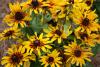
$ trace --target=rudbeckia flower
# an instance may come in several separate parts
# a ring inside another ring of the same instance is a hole
[[[85,47],[83,47],[79,45],[75,42],[73,42],[67,46],[64,46],[65,50],[65,55],[68,55],[69,57],[67,61],[67,62],[70,61],[71,61],[71,64],[76,64],[76,66],[78,66],[83,67],[81,66],[85,64],[85,60],[90,61],[91,61],[90,58],[93,54],[91,51],[91,48],[87,47],[89,48]]]
[[[20,45],[21,46],[14,46],[13,48],[9,48],[7,54],[7,56],[4,56],[2,59],[1,64],[5,66],[6,67],[22,67],[20,66],[24,64],[23,63],[28,61],[31,60],[35,60],[35,54],[34,57],[32,55],[32,59],[30,54],[25,52],[25,48],[24,47]]]
[[[22,44],[26,46],[25,47],[31,55],[32,53],[33,52],[38,53],[36,54],[40,56],[41,55],[41,51],[47,52],[47,49],[51,49],[52,47],[50,45],[51,41],[50,43],[49,38],[45,38],[44,39],[43,34],[42,32],[38,38],[37,33],[34,34],[36,35],[29,37],[29,41],[22,42],[24,43]]]
[[[44,64],[44,67],[49,67],[47,66],[54,67],[60,67],[60,64],[62,64],[61,60],[60,62],[61,58],[60,56],[59,58],[59,52],[56,50],[52,51],[51,53],[49,53],[46,55],[40,57],[40,63],[41,61],[43,66]]]
[[[19,24],[22,28],[23,27],[26,26],[26,22],[31,20],[30,14],[26,11],[27,9],[23,7],[17,2],[18,3],[10,4],[12,3],[9,4],[10,10],[10,14],[9,14],[5,16],[3,21],[5,22],[10,26],[14,26],[18,27]]]
[[[3,40],[12,39],[10,38],[14,39],[19,38],[17,37],[21,35],[20,29],[19,29],[15,27],[12,27],[10,28],[5,29],[1,34],[0,32],[0,40]]]
[[[90,34],[92,31],[98,31],[99,28],[98,20],[97,17],[98,17],[97,14],[95,13],[95,11],[87,10],[84,9],[84,11],[82,11],[77,9],[76,11],[75,10],[73,11],[72,16],[71,16],[75,24],[76,23],[76,25],[78,26],[77,30],[80,30],[81,29],[82,31],[86,31],[87,33]],[[76,13],[76,12],[78,12]],[[78,11],[77,10],[78,10]]]
[[[70,32],[69,29],[65,31],[64,28],[57,25],[56,27],[52,27],[52,26],[47,29],[44,29],[45,34],[46,32],[46,37],[49,38],[51,38],[51,42],[52,41],[58,40],[58,43],[61,43],[63,39],[65,39],[71,34],[71,30]],[[66,32],[67,32],[67,33],[66,34]]]
[[[22,6],[30,9],[30,14],[31,14],[33,10],[35,14],[37,14],[43,11],[43,7],[47,6],[47,5],[44,0],[27,0],[26,2],[22,3]]]
[[[85,33],[87,32],[76,31],[75,34],[78,39],[83,40],[81,41],[87,45],[87,46],[91,46],[92,47],[96,45],[96,38],[98,37],[97,34],[92,34],[94,33],[90,34]]]

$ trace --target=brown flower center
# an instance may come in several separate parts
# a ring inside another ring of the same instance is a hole
[[[88,18],[84,18],[82,22],[83,27],[84,26],[88,26],[89,24],[89,19]]]
[[[16,12],[15,15],[15,19],[19,21],[23,19],[24,17],[23,13],[21,12]]]
[[[15,63],[19,64],[23,57],[23,55],[19,52],[15,53],[11,56],[11,61],[13,64],[17,64]]]
[[[35,40],[34,43],[35,48],[36,47],[41,46],[41,44],[39,40]]]
[[[91,1],[87,1],[85,2],[89,7],[91,5]]]
[[[74,0],[69,0],[69,4],[70,3],[74,4]]]
[[[61,36],[62,32],[60,30],[56,30],[55,33],[60,36]]]
[[[38,0],[32,0],[32,2],[31,3],[33,8],[35,8],[39,6],[39,4]]]
[[[12,30],[9,31],[4,34],[4,37],[12,36],[11,35],[15,32]]]
[[[75,49],[74,54],[76,57],[80,57],[81,55],[81,51],[80,50],[76,50]]]
[[[88,34],[84,33],[80,34],[80,37],[84,40],[86,38],[88,38]]]
[[[50,63],[54,61],[54,58],[53,57],[49,57],[48,59],[48,63]]]

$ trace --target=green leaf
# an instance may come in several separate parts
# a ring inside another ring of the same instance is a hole
[[[94,9],[96,9],[96,13],[97,13],[100,19],[100,0],[96,0],[93,5]]]
[[[26,27],[22,29],[22,31],[24,34],[25,35],[30,34],[28,35],[33,35],[34,33],[33,29],[30,27]]]
[[[32,25],[30,25],[34,31],[35,32],[39,33],[41,31],[42,27],[42,25],[40,20],[40,18],[41,20],[40,15],[34,15],[32,21],[29,23]]]
[[[92,48],[92,49],[94,56],[99,52],[100,52],[100,44],[96,44],[96,46]]]
[[[84,67],[94,67],[92,63],[90,62],[86,62],[86,66],[85,64]]]
[[[36,57],[36,61],[35,62],[31,61],[31,63],[30,67],[43,67],[39,61],[39,59],[40,58]]]
[[[47,28],[49,26],[45,23],[51,19],[51,17],[49,13],[46,14],[40,13],[37,15],[33,13],[32,14],[32,21],[29,23],[32,25],[29,25],[33,28],[34,32],[40,33],[41,32],[43,28]]]

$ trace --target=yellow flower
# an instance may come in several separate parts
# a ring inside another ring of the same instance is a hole
[[[37,14],[43,11],[43,7],[47,6],[48,5],[44,2],[46,1],[40,0],[27,0],[26,2],[22,3],[22,6],[30,9],[30,14],[31,14],[33,10],[35,14]]]
[[[76,31],[75,34],[78,39],[82,40],[82,42],[88,46],[91,46],[92,47],[96,45],[96,39],[98,36],[97,35],[92,33],[93,34],[87,34],[86,32]]]
[[[27,41],[23,42],[23,46],[24,44],[26,49],[27,47],[28,52],[32,53],[33,52],[37,52],[37,53],[40,57],[41,53],[41,50],[45,52],[47,52],[47,49],[51,49],[52,47],[51,48],[49,38],[45,38],[44,39],[43,34],[42,32],[38,38],[37,33],[34,34],[36,35],[29,37],[29,41]]]
[[[46,37],[51,38],[51,42],[52,41],[58,40],[58,43],[61,43],[63,39],[65,39],[71,34],[71,30],[70,32],[69,29],[65,31],[63,27],[62,25],[62,27],[58,26],[54,27],[49,27],[49,29],[44,29],[44,31],[46,34],[47,32]]]
[[[1,34],[0,32],[0,37],[1,39],[0,40],[4,40],[13,38],[14,39],[19,38],[17,37],[21,35],[20,29],[19,29],[15,27],[13,27],[5,29]]]
[[[91,52],[91,48],[87,47],[89,48],[85,47],[82,47],[75,42],[73,42],[67,46],[64,46],[65,50],[65,54],[69,56],[68,61],[67,59],[67,63],[69,61],[71,61],[71,64],[76,64],[76,66],[78,66],[83,67],[81,66],[85,64],[85,60],[90,61],[91,61],[90,58],[93,54]]]
[[[87,33],[90,34],[92,31],[98,31],[99,28],[98,19],[97,18],[98,17],[97,14],[95,13],[95,11],[87,10],[84,9],[84,11],[83,10],[82,11],[77,9],[76,11],[74,10],[71,17],[73,18],[73,20],[76,23],[76,25],[78,25],[78,27],[77,30],[82,30],[82,31],[86,31]],[[76,12],[78,12],[76,13]],[[78,10],[78,11],[77,10]]]
[[[4,23],[5,22],[10,26],[11,26],[15,25],[17,28],[19,23],[21,27],[22,27],[26,26],[26,22],[31,20],[30,14],[27,12],[26,11],[27,9],[23,7],[17,2],[18,3],[10,4],[12,3],[9,4],[10,10],[11,11],[10,14],[6,15],[4,19]]]
[[[62,64],[61,60],[60,62],[61,58],[60,56],[59,58],[59,52],[56,51],[58,50],[56,50],[52,51],[52,52],[47,54],[47,55],[39,57],[41,58],[40,61],[40,63],[41,61],[43,66],[44,64],[44,67],[48,67],[50,64],[50,67],[60,67],[60,64]]]
[[[24,64],[22,63],[25,62],[26,62],[30,60],[35,60],[35,56],[36,55],[32,56],[32,59],[30,54],[25,52],[25,48],[24,47],[20,45],[21,46],[17,45],[19,46],[14,46],[13,48],[9,48],[7,54],[7,56],[4,56],[2,59],[1,64],[5,66],[6,67],[19,67]]]
[[[67,1],[63,0],[47,0],[46,4],[47,3],[48,4],[48,8],[51,14],[53,19],[62,18],[66,17],[65,16],[64,12],[65,6],[69,3]]]

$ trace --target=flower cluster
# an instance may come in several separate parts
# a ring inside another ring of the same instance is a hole
[[[11,3],[9,4],[10,12],[4,17],[3,22],[7,24],[9,28],[5,29],[1,34],[0,32],[0,37],[1,37],[0,41],[9,40],[14,40],[18,43],[14,44],[12,44],[6,53],[7,53],[6,56],[2,57],[2,59],[1,64],[5,66],[6,67],[29,67],[36,62],[37,62],[41,65],[39,66],[48,67],[70,67],[77,66],[84,67],[86,63],[87,62],[91,62],[91,60],[90,58],[95,54],[92,52],[92,48],[95,47],[96,44],[100,43],[100,26],[98,18],[98,15],[96,14],[96,10],[92,8],[93,2],[93,0],[28,0],[20,3],[19,2]]]

